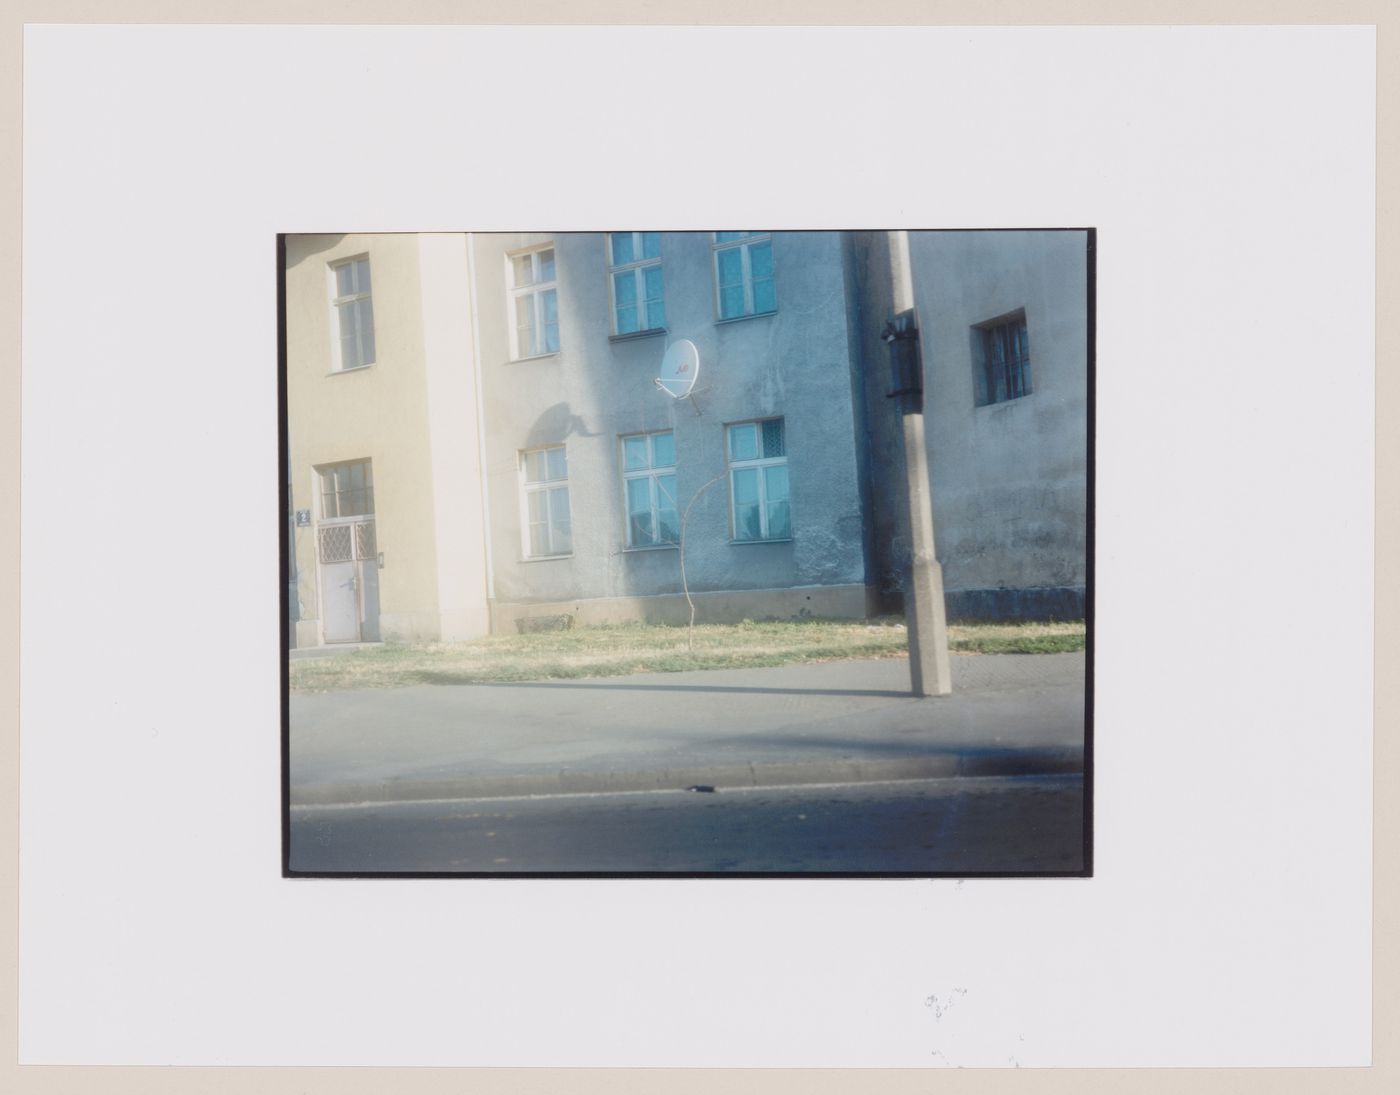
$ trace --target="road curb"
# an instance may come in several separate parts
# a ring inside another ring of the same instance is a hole
[[[712,786],[718,790],[758,787],[785,787],[829,783],[862,783],[894,780],[960,777],[1069,774],[1083,773],[1083,748],[1047,748],[991,749],[981,748],[951,749],[919,757],[894,760],[847,758],[836,761],[715,765],[680,765],[660,769],[615,771],[567,770],[427,779],[408,778],[297,785],[291,791],[291,806],[343,805],[578,793],[601,793],[652,790],[679,790],[698,785]]]

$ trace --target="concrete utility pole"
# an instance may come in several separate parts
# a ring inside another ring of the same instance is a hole
[[[936,556],[923,411],[923,362],[915,308],[907,231],[887,232],[890,270],[892,316],[881,337],[890,346],[894,385],[891,396],[897,400],[902,420],[912,558],[912,573],[905,604],[911,672],[911,691],[918,696],[940,696],[952,693],[947,641],[946,612],[941,565]]]

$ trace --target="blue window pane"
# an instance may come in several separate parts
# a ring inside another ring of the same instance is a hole
[[[336,285],[336,296],[345,296],[353,293],[353,264],[349,263],[335,267]]]
[[[789,491],[788,470],[785,464],[764,468],[765,485],[765,493],[766,499],[769,503],[784,502],[789,499]]]
[[[661,508],[658,512],[658,542],[674,544],[679,542],[680,535],[678,514],[674,508]]]
[[[371,292],[369,263],[367,259],[360,259],[353,264],[355,279],[355,292],[360,293],[367,293]]]
[[[548,323],[556,323],[558,318],[557,305],[557,290],[549,289],[542,294],[542,298],[545,322]]]
[[[622,265],[634,261],[633,234],[628,232],[610,234],[612,253],[612,265]]]
[[[551,282],[555,280],[555,254],[553,248],[539,253],[539,281],[544,282]]]
[[[743,505],[735,505],[735,540],[756,540],[762,538],[759,506],[757,502]]]
[[[651,503],[650,480],[646,476],[627,480],[626,485],[627,502],[629,515],[648,514],[651,510]]]
[[[572,552],[571,526],[566,523],[561,525],[557,523],[553,528],[553,537],[552,548],[554,554],[568,554]]]
[[[663,328],[666,322],[664,304],[660,299],[653,301],[649,301],[646,305],[646,328],[651,330]]]
[[[771,419],[762,422],[763,450],[763,457],[768,458],[785,456],[784,429],[784,419]]]
[[[525,255],[513,256],[511,260],[514,286],[518,288],[533,284],[532,255]]]
[[[659,236],[659,232],[642,232],[642,256],[645,258],[654,258],[659,257],[660,251]]]
[[[663,293],[663,287],[662,270],[660,266],[651,266],[643,269],[645,298],[649,301],[661,299]]]
[[[638,309],[634,307],[618,308],[616,317],[617,334],[630,334],[639,330]]]
[[[732,474],[734,499],[736,506],[752,503],[756,504],[759,499],[759,484],[758,469],[737,469]]]
[[[352,302],[339,305],[337,309],[339,324],[339,333],[342,340],[353,339],[355,332],[355,304]]]
[[[652,515],[649,510],[643,513],[629,515],[629,545],[635,547],[651,546],[655,543],[652,528]]]
[[[557,324],[551,324],[545,327],[543,353],[557,353],[560,348],[559,332]]]
[[[752,422],[730,427],[730,459],[736,461],[754,459],[758,458],[758,439],[756,426]]]
[[[644,435],[624,438],[623,442],[624,452],[624,465],[627,470],[645,469],[648,465],[647,450],[647,441]]]
[[[566,450],[562,447],[546,450],[548,469],[548,479],[555,480],[567,478]]]
[[[673,433],[662,433],[652,436],[652,465],[658,467],[669,467],[675,464],[675,450]]]
[[[676,495],[676,478],[674,474],[656,476],[657,492],[657,500],[659,508],[673,510],[678,509]]]
[[[768,506],[768,524],[767,537],[771,539],[786,539],[791,537],[790,516],[790,509],[788,501],[776,502],[769,501]]]
[[[742,264],[741,249],[735,248],[718,252],[717,256],[720,286],[742,285]]]
[[[739,285],[722,289],[720,297],[720,310],[721,318],[732,318],[741,316],[745,314],[743,286]]]
[[[546,494],[542,491],[536,491],[528,494],[529,519],[532,525],[537,524],[545,524],[547,520],[547,501]]]
[[[753,245],[749,247],[750,266],[752,275],[755,279],[772,277],[773,268],[771,242]]]
[[[637,298],[637,290],[635,277],[633,271],[629,271],[614,275],[613,279],[615,300],[619,307],[635,306]]]
[[[754,312],[758,314],[776,311],[776,297],[773,279],[754,281],[753,290]]]

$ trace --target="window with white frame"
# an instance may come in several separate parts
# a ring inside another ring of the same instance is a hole
[[[624,491],[627,514],[627,547],[634,548],[673,545],[679,542],[679,519],[676,498],[676,456],[673,432],[665,432],[622,437]]]
[[[608,234],[608,263],[614,334],[619,335],[663,329],[665,325],[665,315],[662,270],[660,256],[660,232],[615,232]]]
[[[370,460],[362,460],[323,467],[319,469],[321,488],[321,518],[326,519],[335,519],[374,514],[372,467]]]
[[[359,368],[373,363],[375,359],[375,344],[370,282],[369,257],[360,257],[332,265],[334,288],[333,304],[337,319],[339,342],[338,371]]]
[[[555,353],[560,350],[555,257],[554,247],[550,246],[510,256],[513,357],[519,359]]]
[[[714,260],[718,318],[727,319],[770,313],[776,311],[776,296],[773,272],[772,240],[768,233],[741,231],[720,231],[714,233]]]
[[[520,457],[523,484],[523,506],[526,528],[525,545],[527,557],[532,558],[566,555],[572,552],[571,523],[566,454],[564,445],[522,452]]]
[[[791,538],[791,522],[788,471],[785,444],[784,418],[731,424],[727,429],[731,488],[733,535],[735,541],[783,540]]]

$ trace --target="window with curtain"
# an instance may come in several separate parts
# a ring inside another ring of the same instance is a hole
[[[730,469],[733,540],[740,541],[786,540],[791,538],[791,516],[784,418],[775,418],[730,425],[727,429],[727,447]]]

